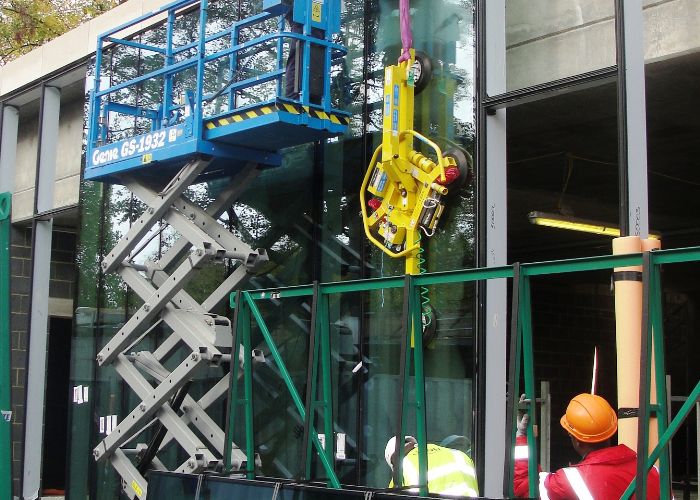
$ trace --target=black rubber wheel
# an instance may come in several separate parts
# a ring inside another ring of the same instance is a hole
[[[428,55],[424,52],[420,51],[415,51],[415,60],[412,67],[414,71],[414,94],[416,95],[423,91],[427,86],[432,78],[433,69],[432,62]]]
[[[462,187],[471,181],[472,173],[471,163],[465,152],[460,149],[455,147],[452,147],[444,152],[443,156],[448,157],[452,157],[455,161],[460,173],[459,177],[457,179],[447,186],[450,192],[457,192]]]

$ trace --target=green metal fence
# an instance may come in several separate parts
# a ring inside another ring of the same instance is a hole
[[[11,348],[10,329],[10,256],[9,250],[10,242],[10,229],[11,197],[10,193],[0,193],[0,413],[0,498],[11,498],[12,494],[11,453],[11,393],[10,352]]]
[[[449,271],[411,276],[369,279],[250,291],[239,291],[231,295],[231,307],[235,310],[233,354],[243,347],[243,378],[231,377],[231,386],[225,455],[226,470],[231,471],[232,430],[242,423],[235,421],[238,405],[244,406],[245,446],[248,463],[245,473],[249,479],[254,478],[254,427],[252,405],[251,319],[255,319],[304,424],[303,453],[304,472],[302,480],[310,480],[312,451],[316,452],[326,474],[328,486],[339,489],[340,483],[335,472],[331,446],[321,446],[312,417],[321,408],[326,443],[332,443],[332,394],[330,371],[330,342],[328,298],[334,294],[403,288],[404,294],[400,373],[403,383],[398,409],[396,436],[404,436],[405,412],[410,409],[416,412],[420,493],[427,494],[426,404],[423,365],[423,348],[420,336],[421,314],[419,291],[422,286],[444,285],[498,279],[513,279],[511,339],[506,431],[507,449],[503,491],[507,495],[513,495],[513,453],[517,407],[515,397],[521,394],[520,377],[524,380],[524,393],[531,402],[536,401],[532,333],[532,321],[530,291],[532,277],[605,270],[628,266],[644,266],[644,284],[643,332],[641,362],[641,381],[650,381],[652,350],[656,360],[656,380],[665,380],[663,340],[660,266],[700,261],[700,247],[682,249],[661,250],[650,253],[595,257],[478,269]],[[256,302],[266,300],[308,296],[312,299],[307,388],[307,396],[304,402],[295,387]],[[649,383],[641,383],[638,449],[648,449],[649,414],[654,411],[661,441],[647,461],[642,454],[638,460],[638,481],[629,486],[626,499],[635,487],[637,498],[646,498],[646,472],[658,458],[663,499],[670,495],[670,470],[667,444],[700,396],[700,381],[675,419],[667,426],[666,392],[665,383],[657,384],[657,405],[649,404]],[[530,496],[538,497],[537,453],[533,432],[536,414],[530,410],[531,418],[528,431]],[[408,399],[411,363],[413,368],[415,387],[413,399]],[[401,486],[400,459],[394,471],[394,485]],[[322,389],[320,398],[316,398],[319,375]],[[243,384],[243,396],[239,395],[239,384]]]

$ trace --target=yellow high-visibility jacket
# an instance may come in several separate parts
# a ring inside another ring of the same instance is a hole
[[[458,496],[466,496],[475,497],[479,496],[479,492],[475,468],[471,459],[463,452],[449,448],[439,446],[435,444],[427,444],[428,489],[430,493]],[[408,491],[417,492],[419,483],[418,448],[416,447],[407,453],[402,462],[403,480],[403,486],[410,486]],[[389,486],[393,488],[393,479]]]

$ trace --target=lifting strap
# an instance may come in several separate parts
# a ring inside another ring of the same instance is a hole
[[[400,27],[402,46],[402,52],[398,60],[399,63],[410,60],[411,56],[409,50],[413,48],[412,27],[411,29],[410,9],[409,0],[400,0]]]

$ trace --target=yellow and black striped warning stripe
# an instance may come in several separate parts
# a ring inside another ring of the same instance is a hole
[[[307,114],[317,119],[328,120],[335,124],[345,125],[349,125],[349,117],[343,114],[327,113],[322,110],[289,102],[277,101],[277,102],[235,113],[231,115],[211,120],[206,122],[206,128],[210,130],[219,127],[241,122],[245,120],[270,114],[278,111],[287,112],[293,114]]]

